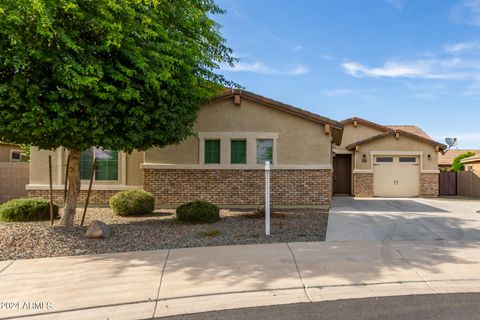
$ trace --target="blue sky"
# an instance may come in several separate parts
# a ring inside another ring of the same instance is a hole
[[[223,27],[222,32],[239,61],[234,68],[223,66],[221,72],[250,91],[338,120],[358,116],[383,124],[414,124],[421,127],[434,138],[442,142],[445,137],[458,137],[460,148],[480,148],[480,0],[308,0],[217,0],[218,5],[227,11],[226,15],[214,17]]]

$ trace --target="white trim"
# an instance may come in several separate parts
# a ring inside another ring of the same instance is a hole
[[[274,132],[198,132],[197,134],[199,141],[199,164],[209,166],[219,166],[219,164],[204,164],[205,154],[205,140],[220,140],[220,166],[231,166],[229,167],[239,166],[243,167],[256,165],[257,158],[256,149],[257,139],[269,139],[273,140],[273,146],[272,163],[277,164],[277,147],[278,133]],[[246,140],[247,162],[246,164],[231,164],[231,154],[230,150],[231,146],[231,141],[236,139],[241,140]]]
[[[247,170],[264,170],[264,165],[235,165],[227,164],[229,165],[215,164],[200,165],[194,164],[166,164],[148,163],[144,163],[139,166],[143,169],[190,169],[194,170],[217,169]],[[334,167],[330,164],[321,164],[317,165],[271,165],[272,170],[278,169],[279,170],[332,170]]]
[[[440,170],[420,170],[420,173],[434,173],[432,174],[440,173]],[[357,173],[373,173],[373,170],[354,170],[353,172],[354,174]]]
[[[422,155],[425,153],[422,151],[371,151],[370,153],[373,155]]]
[[[420,173],[426,173],[439,174],[440,172],[440,170],[421,170]]]
[[[353,170],[353,172],[354,174],[359,173],[372,173],[373,175],[373,170],[362,170],[358,169],[360,170]]]
[[[334,154],[354,154],[354,152],[346,150],[347,149],[338,149],[334,148],[333,151]]]
[[[125,152],[124,152],[120,152],[121,158],[121,182],[122,184],[126,184],[127,183],[126,179],[127,173],[126,154]]]
[[[122,190],[139,189],[143,189],[143,187],[141,186],[127,185],[92,185],[92,190]],[[49,185],[41,184],[29,184],[27,185],[26,186],[26,190],[47,190],[49,189]],[[52,186],[53,190],[64,190],[64,185],[60,184],[57,184]],[[88,190],[88,184],[82,184],[81,186],[81,190]]]

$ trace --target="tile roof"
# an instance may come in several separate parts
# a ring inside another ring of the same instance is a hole
[[[394,130],[401,130],[420,136],[428,139],[432,139],[427,133],[420,128],[414,125],[387,125],[388,128],[390,128]]]
[[[446,150],[447,146],[433,140],[407,131],[401,130],[395,130],[394,129],[385,132],[375,136],[370,137],[360,141],[358,141],[347,146],[346,147],[347,150],[353,150],[357,146],[389,136],[393,136],[393,135],[397,134],[411,138],[431,145],[438,146],[442,150]]]
[[[476,162],[480,162],[480,154],[479,154],[466,158],[462,159],[461,162],[464,163]]]
[[[455,158],[460,155],[468,152],[472,152],[476,154],[476,155],[480,155],[480,150],[475,150],[455,149],[450,149],[443,154],[439,152],[438,162],[439,166],[451,166]]]

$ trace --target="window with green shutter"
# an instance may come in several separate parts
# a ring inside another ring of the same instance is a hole
[[[205,164],[219,164],[220,162],[220,140],[205,140],[205,158],[204,160]]]
[[[232,140],[231,143],[231,163],[234,164],[245,164],[246,162],[246,140]]]
[[[83,180],[88,180],[91,178],[93,162],[93,150],[91,149],[82,152],[80,158],[80,178]]]
[[[118,180],[118,152],[109,150],[104,150],[100,148],[92,148],[81,153],[80,160],[80,178],[83,180],[89,180],[91,177],[93,166],[93,162],[94,156],[96,159],[95,180]]]
[[[95,179],[98,180],[118,180],[118,151],[105,150],[98,148],[95,149],[96,166]]]

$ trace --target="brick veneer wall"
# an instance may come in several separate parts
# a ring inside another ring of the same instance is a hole
[[[439,174],[437,173],[421,173],[420,176],[420,196],[423,197],[438,197],[439,193]]]
[[[107,205],[110,197],[121,191],[119,190],[92,190],[90,196],[89,203],[93,205]],[[49,190],[28,190],[28,198],[42,198],[49,199]],[[59,204],[63,204],[64,194],[64,190],[53,190],[53,200]],[[81,190],[79,198],[77,203],[85,203],[87,192],[86,190]]]
[[[220,205],[260,205],[264,203],[264,170],[208,169],[144,169],[144,189],[155,196],[157,205],[171,205],[180,204],[194,200],[205,200]],[[311,170],[277,170],[271,170],[271,205],[330,205],[332,188],[332,171],[327,169]]]
[[[357,197],[373,197],[373,173],[354,173],[353,175],[354,187],[354,196]]]

